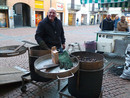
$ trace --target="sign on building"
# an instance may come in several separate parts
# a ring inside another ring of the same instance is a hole
[[[56,3],[56,9],[59,10],[63,10],[63,3]]]
[[[45,9],[44,8],[44,1],[40,0],[35,0],[35,8]]]

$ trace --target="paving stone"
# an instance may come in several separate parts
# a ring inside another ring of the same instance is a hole
[[[128,82],[130,81],[121,79],[119,76],[114,76],[109,72],[103,76],[103,98],[128,98],[128,96],[130,96],[128,92],[130,89],[130,87],[126,86],[130,83]],[[0,46],[15,45],[19,45],[23,44],[22,40],[27,40],[36,43],[34,37],[36,29],[37,28],[26,28],[8,29],[1,29],[0,27],[0,42],[1,40]],[[98,25],[95,25],[91,26],[82,26],[74,27],[76,26],[68,27],[70,26],[64,27],[66,39],[66,48],[69,43],[77,42],[80,43],[81,49],[84,50],[85,50],[84,41],[96,40],[96,35],[95,31],[97,31],[99,30],[99,26]],[[0,97],[1,98],[38,98],[38,87],[30,83],[28,84],[27,85],[27,91],[26,93],[22,93],[20,89],[21,87],[22,86],[17,87],[11,91],[6,92],[8,93],[1,94],[3,92],[0,92]],[[0,58],[0,66],[11,66],[9,67],[19,66],[29,71],[28,50],[26,53],[18,56],[7,58]],[[59,98],[59,95],[57,89],[57,81],[53,81],[55,82],[52,82],[43,87],[43,91],[42,96],[43,94],[44,98]],[[61,82],[61,87],[64,87],[64,84],[68,82],[65,80]],[[42,86],[45,83],[39,83],[37,84]],[[33,46],[31,45],[25,44],[27,45],[24,46],[31,47]],[[14,84],[15,86],[15,83]]]

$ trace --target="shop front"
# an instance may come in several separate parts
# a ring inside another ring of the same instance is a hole
[[[69,26],[75,25],[76,15],[75,13],[69,13],[68,16],[68,22]]]
[[[36,11],[35,14],[35,24],[37,27],[39,23],[43,18],[43,11]]]
[[[90,25],[94,25],[95,23],[95,15],[91,15],[90,18]]]
[[[126,18],[127,23],[128,21],[128,26],[130,26],[130,13],[127,13],[125,14]]]
[[[44,16],[44,9],[43,11],[44,7],[44,1],[42,0],[35,0],[35,26],[37,27],[40,21],[42,21]]]
[[[57,14],[57,18],[61,20],[62,24],[63,22],[63,11],[64,11],[63,7],[64,7],[63,3],[59,2],[57,2],[56,5]]]
[[[57,12],[57,17],[60,21],[61,19],[62,24],[63,22],[63,13],[61,12]]]
[[[8,7],[6,6],[0,6],[0,28],[8,28]]]
[[[87,14],[82,14],[81,17],[81,25],[87,25]]]

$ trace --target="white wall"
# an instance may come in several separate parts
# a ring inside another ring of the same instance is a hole
[[[89,3],[86,4],[85,7],[82,5],[81,5],[80,0],[75,0],[75,5],[80,5],[82,6],[81,7],[80,11],[75,12],[76,14],[76,18],[75,19],[79,18],[79,25],[81,25],[81,15],[83,14],[87,14],[87,24],[89,24],[90,17],[89,8]],[[67,8],[67,4],[69,3],[70,5],[71,1],[72,0],[66,0],[66,13],[65,18],[66,22],[65,20],[65,25],[68,25],[68,14],[69,12]],[[75,22],[76,24],[76,19]]]
[[[11,9],[10,7],[8,11],[9,19],[9,26],[10,28],[14,28],[14,19],[13,11],[13,7],[11,7]],[[11,15],[13,18],[11,19],[10,20]]]
[[[30,18],[31,23],[31,27],[35,27],[35,11],[33,11],[32,7],[30,10],[30,16],[31,20]]]
[[[121,11],[121,8],[117,7],[118,8],[109,8],[108,13],[111,14],[118,14],[120,18],[122,15],[123,15]]]
[[[67,4],[72,0],[66,0],[66,4],[65,7],[66,5],[65,10],[65,18],[64,16],[65,20],[64,25],[66,25],[67,27],[68,23],[68,11]]]
[[[81,0],[75,0],[75,4],[79,4],[77,5],[81,4],[80,1]],[[68,0],[70,1],[72,0]]]

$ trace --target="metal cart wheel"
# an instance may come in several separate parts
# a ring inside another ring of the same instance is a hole
[[[22,92],[26,92],[27,86],[22,86],[21,89]]]
[[[26,74],[21,76],[22,80],[22,85],[21,90],[22,92],[26,92],[27,86],[25,84],[26,81],[31,81],[25,78],[26,77],[30,75],[30,73],[28,73]]]

